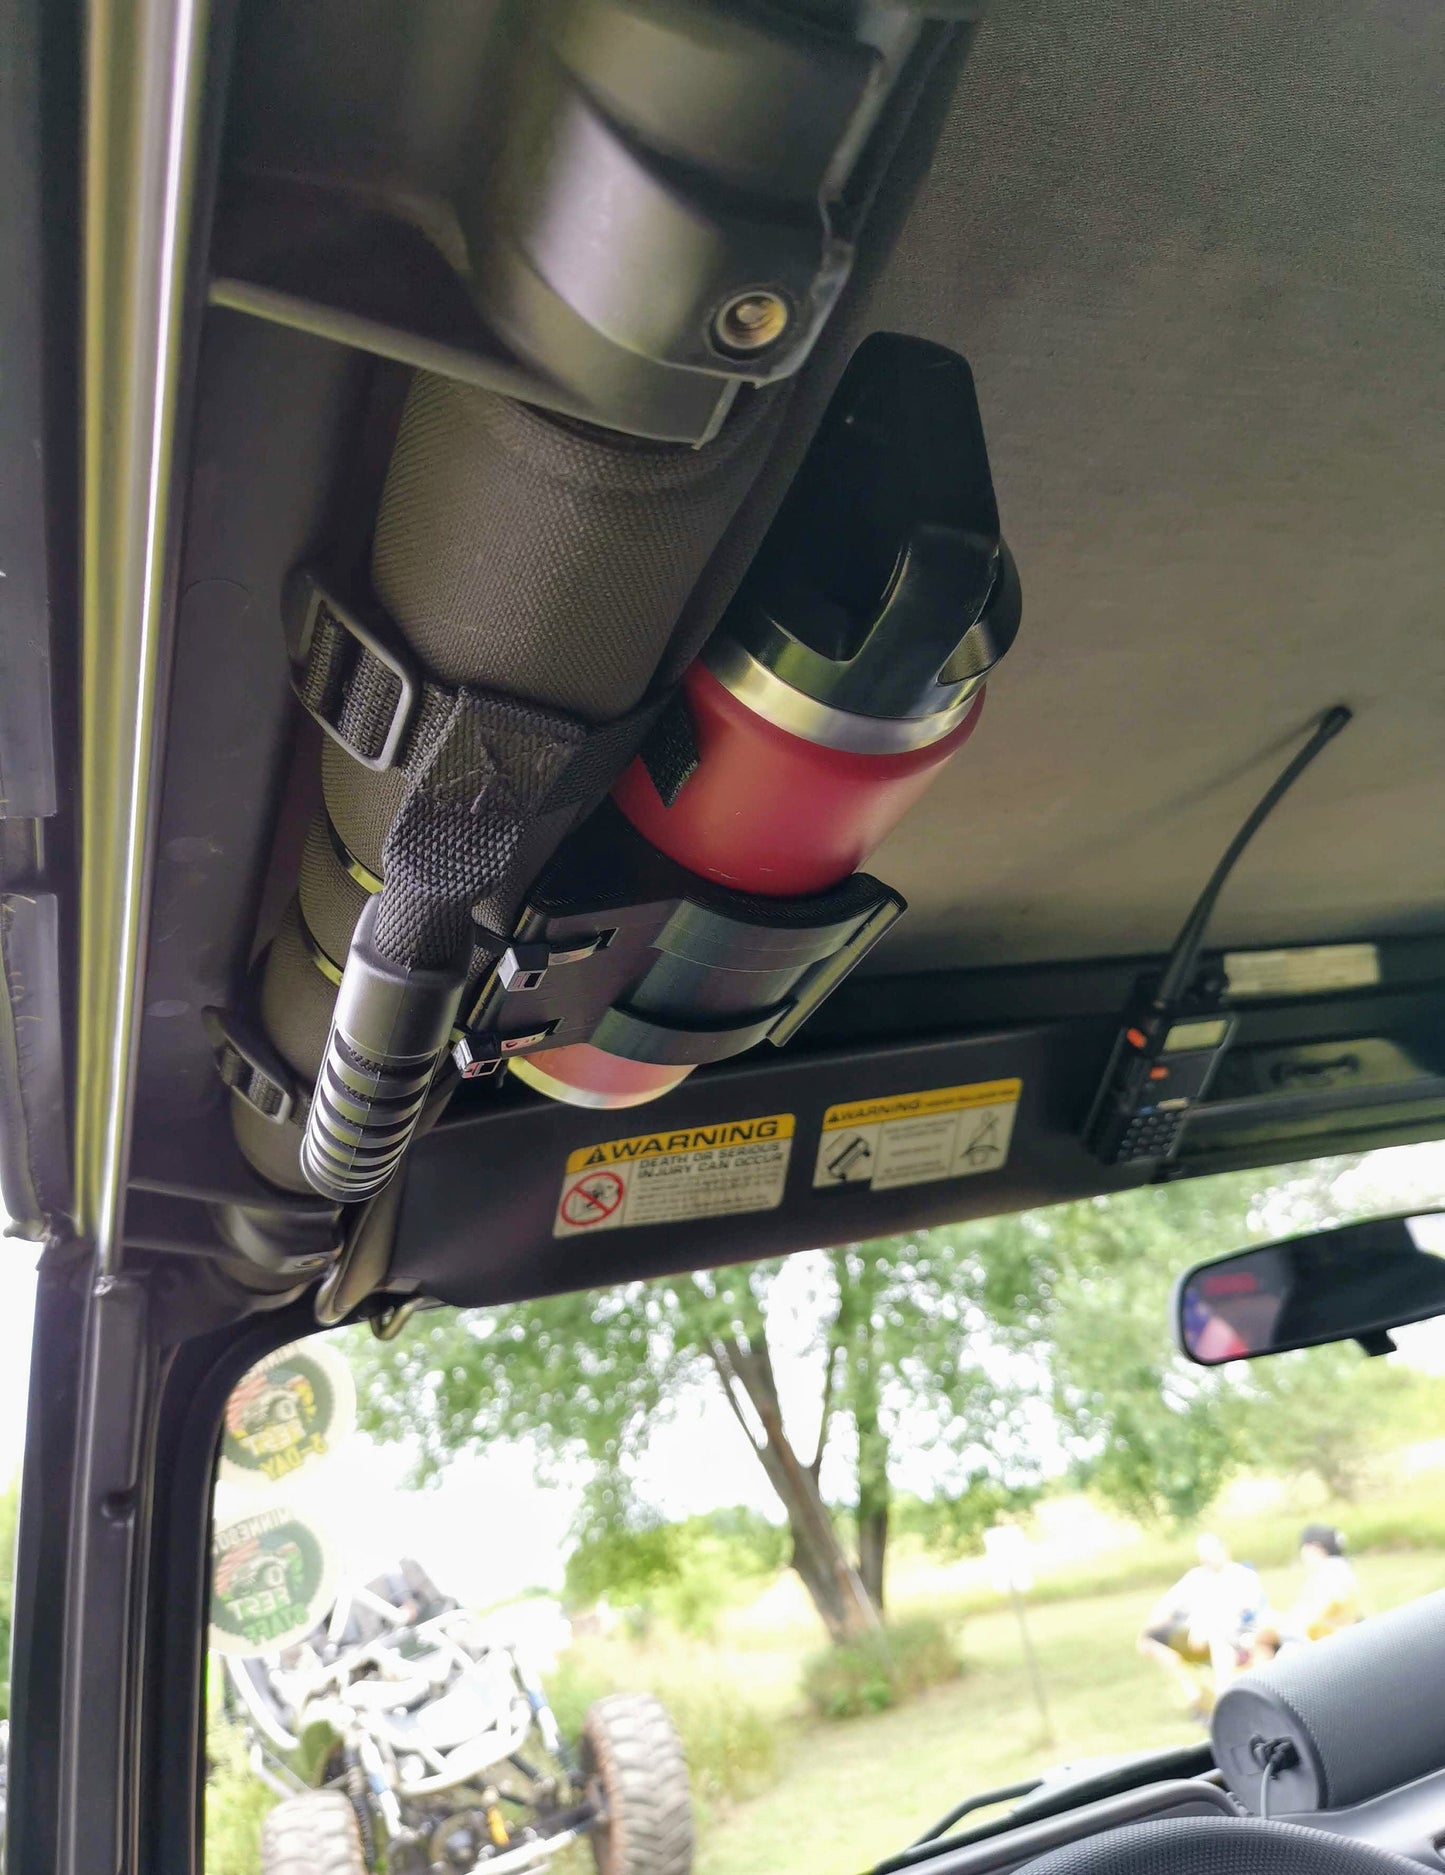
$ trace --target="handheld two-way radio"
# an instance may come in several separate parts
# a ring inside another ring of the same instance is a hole
[[[1087,1147],[1106,1165],[1165,1160],[1176,1152],[1188,1113],[1204,1096],[1227,1049],[1235,1019],[1217,1006],[1217,997],[1200,1000],[1195,994],[1198,966],[1206,930],[1221,892],[1243,852],[1283,796],[1324,747],[1351,721],[1352,712],[1341,704],[1328,711],[1240,828],[1181,928],[1156,986],[1142,986],[1115,1040],[1106,1072],[1085,1127]]]

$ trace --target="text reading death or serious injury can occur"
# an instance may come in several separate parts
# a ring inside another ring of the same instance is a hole
[[[778,1114],[611,1140],[575,1150],[567,1159],[554,1222],[554,1236],[580,1235],[615,1228],[765,1211],[776,1208],[782,1199],[795,1125],[793,1114]]]
[[[1013,1078],[840,1103],[829,1107],[824,1115],[813,1180],[816,1190],[862,1184],[881,1190],[995,1171],[1006,1163],[1023,1082]]]

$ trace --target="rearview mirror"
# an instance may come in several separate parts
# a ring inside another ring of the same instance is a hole
[[[1174,1293],[1174,1324],[1178,1346],[1193,1362],[1209,1366],[1348,1339],[1377,1342],[1392,1328],[1445,1313],[1445,1212],[1395,1216],[1344,1225],[1253,1248],[1199,1265],[1183,1276]]]

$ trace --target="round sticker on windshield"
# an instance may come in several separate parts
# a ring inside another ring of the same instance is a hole
[[[218,1651],[245,1656],[274,1652],[300,1641],[314,1629],[336,1599],[333,1560],[316,1530],[286,1506],[273,1506],[214,1528],[212,1546],[211,1646]]]
[[[234,1483],[267,1484],[288,1478],[322,1460],[354,1431],[356,1415],[355,1383],[348,1363],[333,1346],[316,1341],[292,1343],[276,1351],[250,1370],[231,1392],[225,1411],[219,1466],[220,1476]]]

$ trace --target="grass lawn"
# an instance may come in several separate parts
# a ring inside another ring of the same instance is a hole
[[[700,1824],[697,1875],[854,1875],[908,1842],[965,1795],[1074,1760],[1199,1740],[1160,1669],[1135,1653],[1134,1637],[1155,1598],[1191,1557],[1183,1544],[1142,1546],[1113,1562],[1115,1582],[1100,1587],[1104,1559],[1081,1566],[1076,1577],[1043,1582],[1028,1619],[1047,1687],[1053,1736],[1043,1737],[1012,1612],[978,1588],[905,1602],[958,1617],[965,1676],[891,1711],[829,1724],[800,1716],[799,1669],[822,1638],[814,1621],[737,1627],[710,1643],[666,1633],[641,1641],[581,1639],[550,1685],[565,1727],[574,1730],[591,1699],[608,1690],[652,1688],[673,1709],[691,1753]],[[1378,1548],[1355,1559],[1369,1611],[1378,1612],[1445,1586],[1445,1525],[1427,1489],[1372,1535],[1383,1544],[1409,1537],[1430,1546],[1411,1549]],[[207,1802],[207,1875],[255,1875],[258,1822],[272,1800],[247,1774],[239,1735],[215,1734],[211,1752],[218,1759]],[[1267,1559],[1286,1554],[1293,1527],[1286,1532],[1230,1530],[1236,1554]],[[1293,1566],[1260,1571],[1275,1606],[1288,1606],[1299,1580]],[[591,1849],[582,1843],[558,1859],[553,1875],[592,1875]]]
[[[973,1790],[1008,1783],[1067,1760],[1198,1740],[1201,1731],[1179,1712],[1162,1674],[1134,1651],[1134,1638],[1156,1590],[1137,1589],[1039,1605],[1029,1614],[1032,1634],[1044,1671],[1053,1722],[1053,1741],[1042,1739],[1013,1617],[1007,1610],[972,1616],[962,1630],[966,1676],[899,1709],[840,1724],[798,1724],[785,1734],[780,1779],[768,1793],[736,1805],[714,1820],[701,1843],[697,1875],[851,1875],[905,1844],[956,1801]],[[1364,1556],[1357,1565],[1368,1605],[1377,1612],[1445,1585],[1445,1552],[1431,1550]],[[1270,1593],[1288,1603],[1296,1576],[1290,1570],[1264,1570]],[[746,1687],[746,1663],[734,1661],[740,1682]]]

